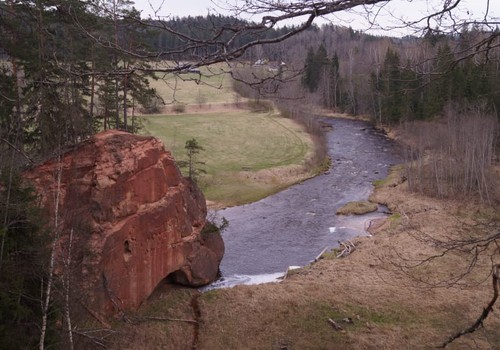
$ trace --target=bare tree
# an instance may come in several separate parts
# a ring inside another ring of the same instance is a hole
[[[61,190],[62,163],[61,156],[59,156],[58,166],[57,170],[56,179],[57,188],[54,194],[54,211],[53,234],[50,253],[49,264],[47,271],[47,280],[45,285],[42,285],[42,298],[41,302],[42,312],[42,320],[40,334],[39,349],[42,350],[45,348],[45,338],[47,333],[47,329],[50,305],[52,300],[52,290],[54,283],[54,273],[58,258],[57,255],[57,245],[61,235],[60,230],[60,215],[59,213]]]
[[[438,197],[458,197],[465,198],[472,195],[480,196],[481,201],[491,203],[494,199],[491,193],[495,191],[495,178],[491,170],[495,153],[495,143],[498,127],[498,122],[496,118],[485,112],[481,106],[473,106],[461,111],[450,106],[445,110],[446,116],[441,122],[411,122],[406,125],[402,133],[406,140],[405,151],[407,171],[406,173],[410,190],[419,192]]]
[[[68,339],[69,349],[74,350],[73,333],[72,323],[71,316],[70,297],[71,289],[71,272],[72,260],[73,238],[73,229],[71,227],[68,240],[66,257],[61,260],[63,260],[64,272],[62,277],[63,281],[64,307],[64,316],[66,323],[66,327],[68,335]]]

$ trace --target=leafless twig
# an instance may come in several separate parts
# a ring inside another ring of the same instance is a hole
[[[27,154],[10,142],[4,138],[0,138],[0,142],[1,141],[5,143],[10,147],[16,151],[16,152],[20,154],[25,158],[31,163],[34,164],[34,162]]]
[[[444,348],[450,344],[457,339],[467,334],[470,334],[476,331],[483,323],[493,310],[493,306],[494,306],[498,298],[500,281],[500,263],[493,266],[492,274],[493,292],[493,296],[491,300],[481,314],[477,320],[469,327],[457,333],[452,336],[445,342],[436,348]]]

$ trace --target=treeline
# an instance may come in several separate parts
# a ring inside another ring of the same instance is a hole
[[[282,58],[286,63],[286,69],[276,73],[277,82],[271,83],[266,79],[263,84],[253,86],[254,93],[263,91],[271,95],[273,90],[278,90],[279,105],[287,107],[287,114],[306,116],[311,109],[304,106],[319,106],[334,112],[370,116],[375,123],[398,128],[404,142],[408,181],[411,190],[439,197],[459,197],[476,196],[485,202],[494,203],[500,201],[500,190],[493,166],[498,152],[498,127],[500,100],[500,66],[499,31],[485,31],[478,28],[471,28],[453,36],[437,35],[430,32],[422,38],[395,38],[371,36],[350,29],[328,25],[320,28],[314,27],[282,43],[272,45],[261,50],[263,58],[270,49],[283,54]],[[298,73],[298,78],[294,79],[293,72]]]
[[[350,29],[325,26],[313,33],[306,32],[292,39],[294,46],[289,43],[290,53],[288,59],[292,62],[297,55],[296,48],[308,48],[301,57],[303,63],[295,61],[295,67],[304,66],[300,81],[295,81],[295,96],[301,96],[302,100],[338,112],[369,115],[377,124],[399,127],[404,142],[408,184],[411,190],[439,197],[479,197],[483,202],[495,203],[500,201],[500,190],[493,166],[498,152],[498,126],[500,102],[500,55],[498,31],[492,32],[472,28],[453,36],[434,35],[430,32],[423,38],[406,37],[401,39],[368,36]]]
[[[144,22],[149,26],[144,30],[147,34],[146,42],[153,51],[159,53],[159,58],[173,60],[199,60],[214,54],[222,50],[230,50],[237,47],[241,47],[250,42],[255,40],[270,39],[278,37],[288,32],[291,28],[286,26],[278,28],[264,29],[250,29],[236,35],[232,28],[248,26],[249,22],[235,17],[209,14],[205,16],[185,17],[180,18],[176,17],[167,21],[161,21],[149,20]],[[244,59],[254,61],[260,58],[259,50],[250,50],[243,55]],[[277,52],[267,52],[267,58],[273,60],[279,59]],[[232,43],[228,47],[224,44],[228,42]],[[196,44],[197,41],[204,44]],[[189,38],[194,40],[185,40]]]
[[[369,115],[379,123],[392,124],[404,121],[430,119],[443,114],[444,109],[448,103],[461,104],[486,104],[491,112],[497,115],[500,105],[500,50],[496,48],[498,37],[475,27],[454,36],[435,35],[431,32],[423,38],[406,37],[401,39],[368,35],[351,29],[328,25],[320,28],[316,27],[286,41],[287,50],[282,49],[282,43],[271,46],[265,50],[275,49],[286,54],[283,60],[296,69],[304,68],[300,83],[308,100],[339,112]],[[488,37],[493,39],[487,46],[473,52],[470,48],[480,42],[486,42]]]

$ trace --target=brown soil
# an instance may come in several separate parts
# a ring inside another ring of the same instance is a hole
[[[256,286],[239,286],[229,289],[206,292],[199,297],[200,320],[197,349],[426,349],[433,348],[444,342],[451,335],[471,325],[492,297],[491,276],[492,262],[500,262],[499,253],[488,250],[482,253],[476,263],[475,268],[456,284],[447,281],[467,270],[467,262],[470,257],[466,252],[454,251],[424,263],[429,257],[441,255],[442,250],[436,248],[434,240],[466,239],[474,229],[464,230],[464,224],[473,224],[481,220],[499,220],[498,213],[471,200],[466,203],[447,200],[440,200],[409,193],[400,174],[395,171],[370,199],[387,205],[394,213],[388,220],[372,225],[373,236],[355,240],[356,249],[346,258],[336,259],[334,254],[328,254],[318,262],[294,272],[283,282]],[[164,349],[190,349],[193,340],[187,336],[192,333],[192,325],[172,322],[159,325],[127,325],[125,329],[127,348],[149,348],[160,345]],[[446,348],[453,349],[500,349],[500,305],[497,305],[480,330],[457,340]],[[174,294],[167,294],[145,306],[165,316],[184,318],[193,317],[188,298]],[[162,307],[161,303],[172,299],[178,301]],[[338,327],[333,327],[329,319],[335,322]],[[155,341],[148,344],[148,336]]]

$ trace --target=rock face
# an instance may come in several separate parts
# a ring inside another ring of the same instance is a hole
[[[204,232],[207,211],[203,194],[193,182],[182,177],[170,153],[165,151],[161,142],[152,137],[138,136],[114,130],[101,133],[63,155],[59,196],[59,225],[61,238],[58,245],[58,257],[65,256],[69,240],[69,233],[73,232],[73,263],[74,279],[81,282],[81,293],[87,308],[109,315],[118,311],[137,308],[165,278],[191,286],[200,286],[217,279],[219,266],[225,248],[218,232]],[[25,178],[31,182],[41,196],[41,204],[48,212],[49,217],[54,219],[59,163],[55,158],[25,173]]]

